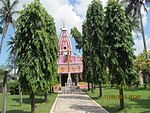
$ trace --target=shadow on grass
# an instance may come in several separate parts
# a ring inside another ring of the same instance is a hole
[[[119,108],[119,106],[117,105],[113,105],[115,106],[101,106],[109,112],[112,113],[116,113],[120,111]],[[98,96],[94,96],[90,98],[92,98],[92,99],[96,101],[97,100],[102,98]]]
[[[148,91],[150,90],[150,87],[145,88],[143,87],[133,87],[129,88],[126,88],[123,90],[128,91],[138,91],[140,90],[143,91],[141,90]]]
[[[150,110],[146,111],[140,113],[150,113]]]
[[[28,98],[23,98],[23,103],[26,104],[30,104],[30,99]],[[34,102],[39,103],[43,103],[44,101],[44,99],[40,98],[36,98],[36,101]],[[19,98],[13,98],[12,100],[17,102],[18,104],[19,102]]]
[[[88,89],[82,89],[83,92],[88,92]]]
[[[19,110],[10,110],[6,112],[9,113],[29,113],[31,112]]]
[[[146,109],[150,109],[150,99],[141,99],[137,100],[133,99],[130,99],[130,101],[133,101],[137,104],[142,108]],[[149,111],[149,113],[150,113],[150,112]]]
[[[96,100],[102,98],[98,96],[94,96],[96,97],[90,97],[94,100]]]
[[[110,113],[116,113],[120,111],[118,106],[112,106],[114,107],[106,106],[101,106],[108,111]]]

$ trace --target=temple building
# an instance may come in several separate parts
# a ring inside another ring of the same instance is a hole
[[[59,54],[58,65],[58,69],[59,79],[61,86],[65,86],[65,82],[66,84],[67,82],[68,77],[71,77],[73,84],[74,82],[76,86],[77,85],[79,80],[80,80],[81,74],[82,76],[83,68],[82,57],[80,56],[76,56],[72,54],[72,46],[69,36],[67,32],[67,30],[64,25],[63,25],[61,29],[61,34],[59,40],[58,47],[59,45]]]

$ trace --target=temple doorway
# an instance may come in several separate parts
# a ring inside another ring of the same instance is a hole
[[[65,86],[65,83],[67,83],[68,74],[61,74],[61,86]]]
[[[67,83],[68,74],[62,74],[60,75],[61,77],[60,81],[61,80],[60,82],[62,87],[66,85],[64,84]],[[78,78],[78,74],[71,74],[72,82],[75,83],[76,87],[77,86]]]

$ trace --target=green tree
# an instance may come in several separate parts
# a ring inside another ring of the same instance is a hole
[[[2,111],[1,109],[2,113],[6,113],[6,102],[7,88],[7,79],[8,73],[7,69],[8,71],[7,67],[3,66],[1,66],[0,69],[0,77],[1,75],[0,80],[3,75],[3,80],[2,93],[3,91],[2,96]]]
[[[135,62],[134,66],[135,66],[138,72],[140,71],[142,73],[143,77],[144,86],[146,89],[148,82],[150,85],[150,51],[146,52],[144,52],[138,55]],[[144,56],[147,55],[147,58]]]
[[[106,71],[105,68],[105,54],[104,49],[105,51],[103,40],[103,32],[104,14],[103,7],[99,0],[93,0],[91,4],[89,6],[87,10],[86,18],[87,34],[87,39],[89,43],[90,47],[90,51],[91,55],[90,59],[92,64],[92,79],[94,83],[99,84],[100,92],[100,96],[102,96],[102,90],[101,86],[103,77]]]
[[[3,38],[4,39],[7,32],[7,30],[9,26],[9,24],[12,24],[14,28],[16,24],[14,17],[13,19],[13,16],[19,12],[14,10],[14,9],[17,5],[18,4],[18,0],[14,0],[12,3],[11,0],[0,0],[1,4],[2,2],[2,7],[0,9],[0,20],[1,18],[0,24],[4,25],[3,26],[2,36],[0,46],[0,55],[1,53],[2,46],[3,42]]]
[[[127,84],[129,78],[131,73],[133,70],[133,64],[134,56],[133,52],[134,52],[133,46],[133,42],[132,35],[131,31],[129,27],[129,24],[126,18],[124,9],[123,8],[118,1],[119,0],[109,0],[108,2],[108,6],[106,7],[105,20],[105,41],[107,45],[107,58],[109,63],[107,64],[112,64],[108,66],[111,70],[112,78],[115,78],[116,81],[115,82],[119,88],[120,105],[120,109],[124,109],[124,99],[123,86]],[[132,79],[129,80],[132,81]]]
[[[77,43],[76,47],[83,50],[83,66],[84,64],[83,74],[85,79],[88,83],[91,82],[93,88],[93,84],[99,84],[100,90],[100,96],[102,96],[102,90],[101,85],[103,80],[103,76],[105,73],[105,67],[104,58],[105,60],[104,53],[103,34],[103,27],[104,17],[104,13],[102,5],[99,0],[93,0],[91,4],[89,5],[86,16],[86,19],[82,26],[83,36],[81,34],[76,28],[71,29],[71,33],[75,39]]]
[[[88,31],[86,21],[85,21],[82,26],[82,34],[83,34],[82,38],[82,42],[83,56],[83,76],[84,80],[88,82],[88,90],[90,90],[90,83],[92,83],[93,82],[92,77],[92,68],[91,55],[91,51],[90,44],[88,40]],[[92,92],[93,90],[93,84],[92,86]]]
[[[75,27],[71,29],[71,33],[77,43],[76,48],[80,50],[82,47],[82,35],[81,34],[76,27]]]
[[[17,27],[16,36],[17,44],[16,42],[17,53],[17,57],[18,71],[19,79],[22,89],[29,92],[31,100],[31,113],[35,113],[35,94],[39,91],[43,91],[47,92],[50,87],[54,84],[55,77],[57,76],[57,67],[58,49],[57,45],[58,43],[58,39],[56,34],[56,30],[54,20],[46,11],[42,6],[39,1],[40,0],[35,0],[35,1],[30,4],[29,4],[22,10],[20,15],[18,19],[17,20]]]
[[[76,48],[78,49],[82,49],[83,53],[83,66],[84,64],[83,69],[83,79],[88,82],[88,91],[90,88],[90,82],[92,82],[91,79],[92,72],[92,68],[90,67],[92,67],[90,57],[90,53],[89,42],[87,40],[87,31],[86,22],[84,22],[82,26],[83,35],[81,35],[81,34],[76,27],[75,27],[71,29],[71,33],[77,43]]]

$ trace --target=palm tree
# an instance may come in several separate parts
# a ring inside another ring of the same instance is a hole
[[[17,54],[16,45],[16,41],[14,37],[12,36],[11,36],[9,41],[7,41],[7,46],[9,46],[8,51],[10,51],[9,60],[11,64],[14,64],[13,68],[14,66],[14,74],[16,74],[16,63],[17,57],[16,59]]]
[[[142,16],[141,12],[141,8],[144,7],[144,8],[147,13],[146,4],[150,4],[150,0],[145,0],[145,3],[144,0],[127,0],[125,1],[129,3],[128,4],[126,8],[126,15],[130,14],[133,19],[135,18],[139,18],[141,31],[143,39],[144,51],[144,53],[147,53],[147,48],[146,43],[144,30]],[[145,58],[147,59],[148,58],[147,54],[145,54]],[[143,79],[146,78],[145,75],[146,77],[145,73],[143,76]],[[146,83],[146,81],[142,81],[144,82],[145,85]],[[145,87],[146,89],[146,84]],[[144,71],[142,72],[144,73]]]
[[[145,3],[144,0],[123,0],[128,3],[126,9],[126,15],[128,15],[132,18],[134,19],[132,20],[136,20],[138,17],[140,21],[139,20],[140,24],[140,27],[143,39],[144,51],[147,52],[147,48],[146,43],[144,30],[142,16],[141,11],[141,7],[145,7],[144,8],[147,13],[147,9],[145,5],[146,3],[150,3],[150,0],[145,0]]]
[[[4,25],[3,26],[3,29],[1,41],[0,46],[0,55],[1,53],[3,41],[4,37],[5,38],[9,25],[9,24],[13,24],[11,25],[15,28],[16,23],[14,17],[13,19],[13,15],[18,13],[19,12],[14,10],[14,9],[18,3],[20,1],[16,0],[11,3],[11,0],[0,0],[1,4],[2,2],[2,7],[0,9],[0,21],[1,19],[0,24]]]
[[[15,56],[16,52],[16,45],[15,47],[16,42],[15,38],[12,36],[11,36],[9,41],[7,41],[7,45],[9,46],[8,50],[10,50],[10,55],[11,55]]]
[[[10,55],[9,59],[12,64],[14,64],[13,68],[14,66],[14,75],[16,75],[16,65],[17,67],[16,63],[17,57],[17,52],[16,43],[17,43],[15,38],[12,36],[11,36],[9,41],[7,41],[7,45],[9,46],[8,50],[10,50]],[[19,96],[20,100],[19,98],[20,102],[20,106],[21,106],[23,102],[22,97],[22,91],[21,90],[20,83],[18,88],[19,90]]]

